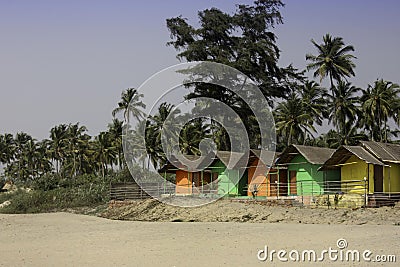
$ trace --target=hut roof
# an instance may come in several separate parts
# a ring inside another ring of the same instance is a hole
[[[362,141],[361,144],[363,147],[380,160],[384,162],[387,162],[400,163],[400,145],[396,144],[383,143],[379,142],[369,141]]]
[[[218,159],[229,169],[233,169],[245,166],[247,165],[248,158],[248,154],[236,152],[226,151],[217,151],[215,155],[200,156],[192,155],[184,155],[185,158],[193,163],[190,168],[175,156],[172,155],[167,163],[158,170],[158,172],[174,172],[179,169],[184,170],[192,171],[196,169],[199,170],[207,168],[210,163],[214,161]],[[210,156],[212,161],[210,162]]]
[[[291,145],[285,149],[282,153],[277,161],[277,164],[286,164],[291,162],[296,155],[302,155],[309,163],[314,164],[322,164],[331,157],[330,156],[336,151],[333,149],[311,146],[297,145]]]
[[[175,156],[171,154],[170,160],[159,169],[158,172],[170,172],[170,171],[174,172],[178,169],[183,170],[189,170],[188,166],[185,164]],[[185,158],[190,161],[193,162],[192,167],[195,169],[200,169],[205,162],[206,156],[200,157],[202,156],[192,155],[184,155]]]
[[[270,166],[274,165],[275,162],[279,153],[272,151],[267,150],[251,149],[250,151],[251,153],[250,160],[252,163],[252,157],[258,158],[261,162],[268,166]]]
[[[247,157],[245,153],[226,151],[217,151],[216,155],[218,159],[220,159],[223,164],[229,169],[233,169],[237,168],[241,166],[246,166],[248,161],[248,154]]]
[[[340,167],[340,165],[342,165],[353,155],[365,162],[370,164],[379,165],[384,165],[383,163],[376,158],[361,146],[340,146],[332,155],[323,165],[320,169],[321,170],[335,169]]]

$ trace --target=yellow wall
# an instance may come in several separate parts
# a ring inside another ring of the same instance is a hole
[[[384,192],[388,193],[391,192],[391,193],[400,192],[400,164],[396,164],[392,163],[391,162],[390,167],[384,167]]]
[[[351,156],[345,163],[345,164],[341,166],[341,182],[349,181],[354,180],[363,181],[365,177],[369,178],[369,193],[373,193],[373,182],[374,184],[373,175],[374,173],[372,164],[370,164],[369,169],[369,177],[368,174],[368,164],[355,156]],[[364,194],[364,187],[361,181],[358,183],[352,183],[347,184],[342,182],[342,190],[347,193],[351,193]]]
[[[352,156],[341,168],[341,181],[358,180],[363,180],[366,176],[368,179],[368,172],[367,174],[368,167],[367,163],[359,159],[355,156]],[[383,168],[383,189],[385,193],[390,193],[400,192],[400,164],[390,164],[390,167],[387,166]],[[352,186],[350,183],[347,187],[343,182],[342,186],[342,190],[346,192],[351,193],[364,194],[364,192],[362,184],[358,185],[354,184]],[[369,189],[368,193],[374,193],[374,165],[369,163]]]

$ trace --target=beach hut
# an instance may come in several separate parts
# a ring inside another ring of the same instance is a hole
[[[217,151],[210,164],[205,161],[202,161],[200,156],[190,155],[184,155],[189,161],[197,161],[198,163],[190,168],[173,156],[171,158],[163,167],[157,171],[162,175],[166,175],[166,173],[170,173],[175,174],[175,178],[176,188],[175,193],[178,195],[187,195],[205,193],[217,194],[223,196],[240,196],[247,195],[247,172],[246,168],[248,159],[248,155],[244,153],[225,151]]]
[[[285,149],[279,157],[276,163],[278,167],[283,166],[287,167],[286,171],[288,180],[286,188],[287,186],[288,195],[319,195],[325,193],[325,186],[340,181],[340,171],[335,169],[330,169],[323,172],[317,170],[331,157],[331,155],[336,151],[333,149],[300,145],[291,145]],[[285,187],[285,183],[280,181],[281,186]]]
[[[176,186],[175,193],[178,195],[187,195],[203,193],[212,193],[211,183],[215,181],[218,177],[217,173],[213,174],[210,170],[195,171],[184,164],[174,156],[171,156],[170,160],[163,166],[157,171],[166,178],[166,174],[169,173],[175,174],[175,182]],[[200,156],[192,155],[184,155],[185,158],[191,161],[198,161],[197,165],[191,166],[195,169],[204,169],[200,167],[204,162],[202,161]]]
[[[282,168],[278,169],[278,168],[275,164],[276,158],[280,154],[272,151],[251,149],[250,154],[248,165],[248,185],[247,196],[254,196],[254,192],[256,192],[257,197],[282,196],[287,195],[287,187],[278,187],[278,182],[287,183],[287,172],[283,171],[279,172]]]
[[[371,185],[370,190],[375,193],[379,192],[388,193],[400,193],[400,145],[396,144],[385,143],[369,141],[361,141],[360,145],[382,162],[385,166],[381,167],[378,165],[374,166],[374,181]]]
[[[207,168],[214,173],[217,173],[218,189],[218,195],[227,196],[247,196],[247,177],[248,173],[246,169],[247,164],[248,160],[248,154],[236,152],[226,151],[216,151],[216,160]]]
[[[365,194],[366,189],[369,193],[373,193],[375,188],[379,187],[377,183],[382,183],[383,177],[383,171],[385,164],[374,156],[362,146],[341,146],[335,151],[329,159],[328,158],[321,168],[324,171],[339,170],[341,174],[341,191],[348,193]]]

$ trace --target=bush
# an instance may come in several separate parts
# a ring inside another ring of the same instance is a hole
[[[107,203],[109,200],[109,187],[111,182],[123,182],[134,181],[131,175],[127,168],[118,172],[110,172],[104,177],[93,175],[80,175],[73,178],[64,178],[56,174],[48,174],[29,182],[18,184],[19,187],[26,188],[32,188],[33,190],[29,192],[21,189],[10,193],[0,193],[0,204],[7,200],[11,201],[10,205],[0,209],[0,213],[27,213],[50,212],[70,208],[89,207],[93,207]],[[150,172],[139,169],[141,175],[148,177],[155,177]]]

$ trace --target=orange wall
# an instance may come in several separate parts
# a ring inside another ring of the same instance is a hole
[[[257,196],[267,196],[267,177],[266,179],[267,168],[264,164],[257,159],[249,166],[248,173],[248,196],[252,196],[251,192],[254,186],[255,183],[257,185],[258,191]]]
[[[176,173],[176,193],[179,194],[191,194],[192,189],[191,174],[186,171],[181,170],[177,170]]]

